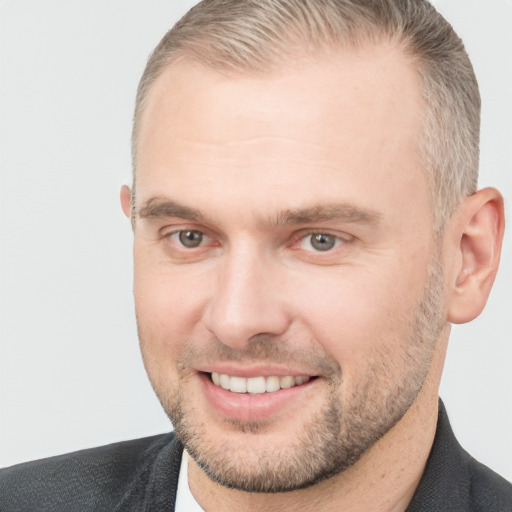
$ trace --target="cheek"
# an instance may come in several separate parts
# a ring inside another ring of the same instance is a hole
[[[205,289],[201,285],[204,276],[196,274],[183,272],[179,267],[172,268],[152,258],[143,258],[135,252],[134,279],[134,296],[140,342],[145,359],[154,359],[164,363],[164,358],[177,359],[185,344],[189,340],[200,321],[202,308],[205,301]]]
[[[357,375],[383,352],[405,350],[409,343],[421,290],[420,286],[411,287],[411,277],[397,270],[380,266],[378,273],[359,268],[345,269],[324,279],[317,279],[300,283],[295,293],[298,315],[317,343],[339,363],[347,377],[352,374]],[[421,275],[415,282],[422,282]]]

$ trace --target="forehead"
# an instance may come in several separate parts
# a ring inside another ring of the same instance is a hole
[[[418,180],[421,165],[417,151],[423,111],[419,76],[414,62],[405,55],[399,47],[385,44],[360,49],[335,52],[315,62],[297,62],[286,65],[277,73],[253,75],[227,76],[186,59],[174,63],[165,70],[152,87],[141,120],[137,145],[137,194],[149,198],[170,187],[185,187],[187,193],[215,186],[224,181],[249,196],[266,180],[268,186],[304,188],[303,192],[310,190],[308,180],[339,182],[340,188],[360,190],[363,175],[375,185],[375,180]]]

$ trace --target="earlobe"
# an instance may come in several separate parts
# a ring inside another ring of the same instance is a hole
[[[130,219],[131,217],[131,203],[132,199],[131,192],[130,188],[126,185],[121,186],[120,194],[120,198],[122,209],[125,215]]]
[[[448,320],[452,323],[466,323],[477,317],[481,312],[485,305],[495,278],[499,263],[504,230],[504,215],[503,198],[497,190],[492,188],[487,188],[479,191],[466,199],[458,214],[457,233],[458,246],[456,248],[459,263],[453,281],[448,307]]]

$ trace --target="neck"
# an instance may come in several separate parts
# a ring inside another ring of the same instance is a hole
[[[308,488],[290,492],[268,494],[262,493],[250,493],[226,488],[214,482],[190,458],[188,468],[190,489],[201,507],[208,512],[245,510],[253,512],[286,511],[302,512],[310,510],[364,512],[371,510],[375,512],[405,512],[421,479],[431,448],[436,430],[438,410],[438,392],[448,336],[447,331],[439,342],[432,361],[430,370],[422,389],[414,403],[398,423],[389,431],[350,468],[338,475]]]

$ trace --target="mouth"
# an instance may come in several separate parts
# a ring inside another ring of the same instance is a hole
[[[271,418],[276,419],[285,415],[293,415],[296,411],[304,411],[304,406],[313,395],[322,389],[320,375],[309,375],[298,373],[291,373],[282,368],[269,368],[259,369],[255,367],[239,369],[229,368],[230,365],[218,365],[225,368],[201,368],[196,370],[199,381],[213,417],[244,422],[266,422]]]
[[[262,376],[248,377],[232,376],[227,374],[214,372],[208,374],[211,381],[214,385],[223,389],[235,393],[255,395],[260,395],[268,393],[274,393],[281,390],[291,388],[305,384],[317,377],[305,376]]]

